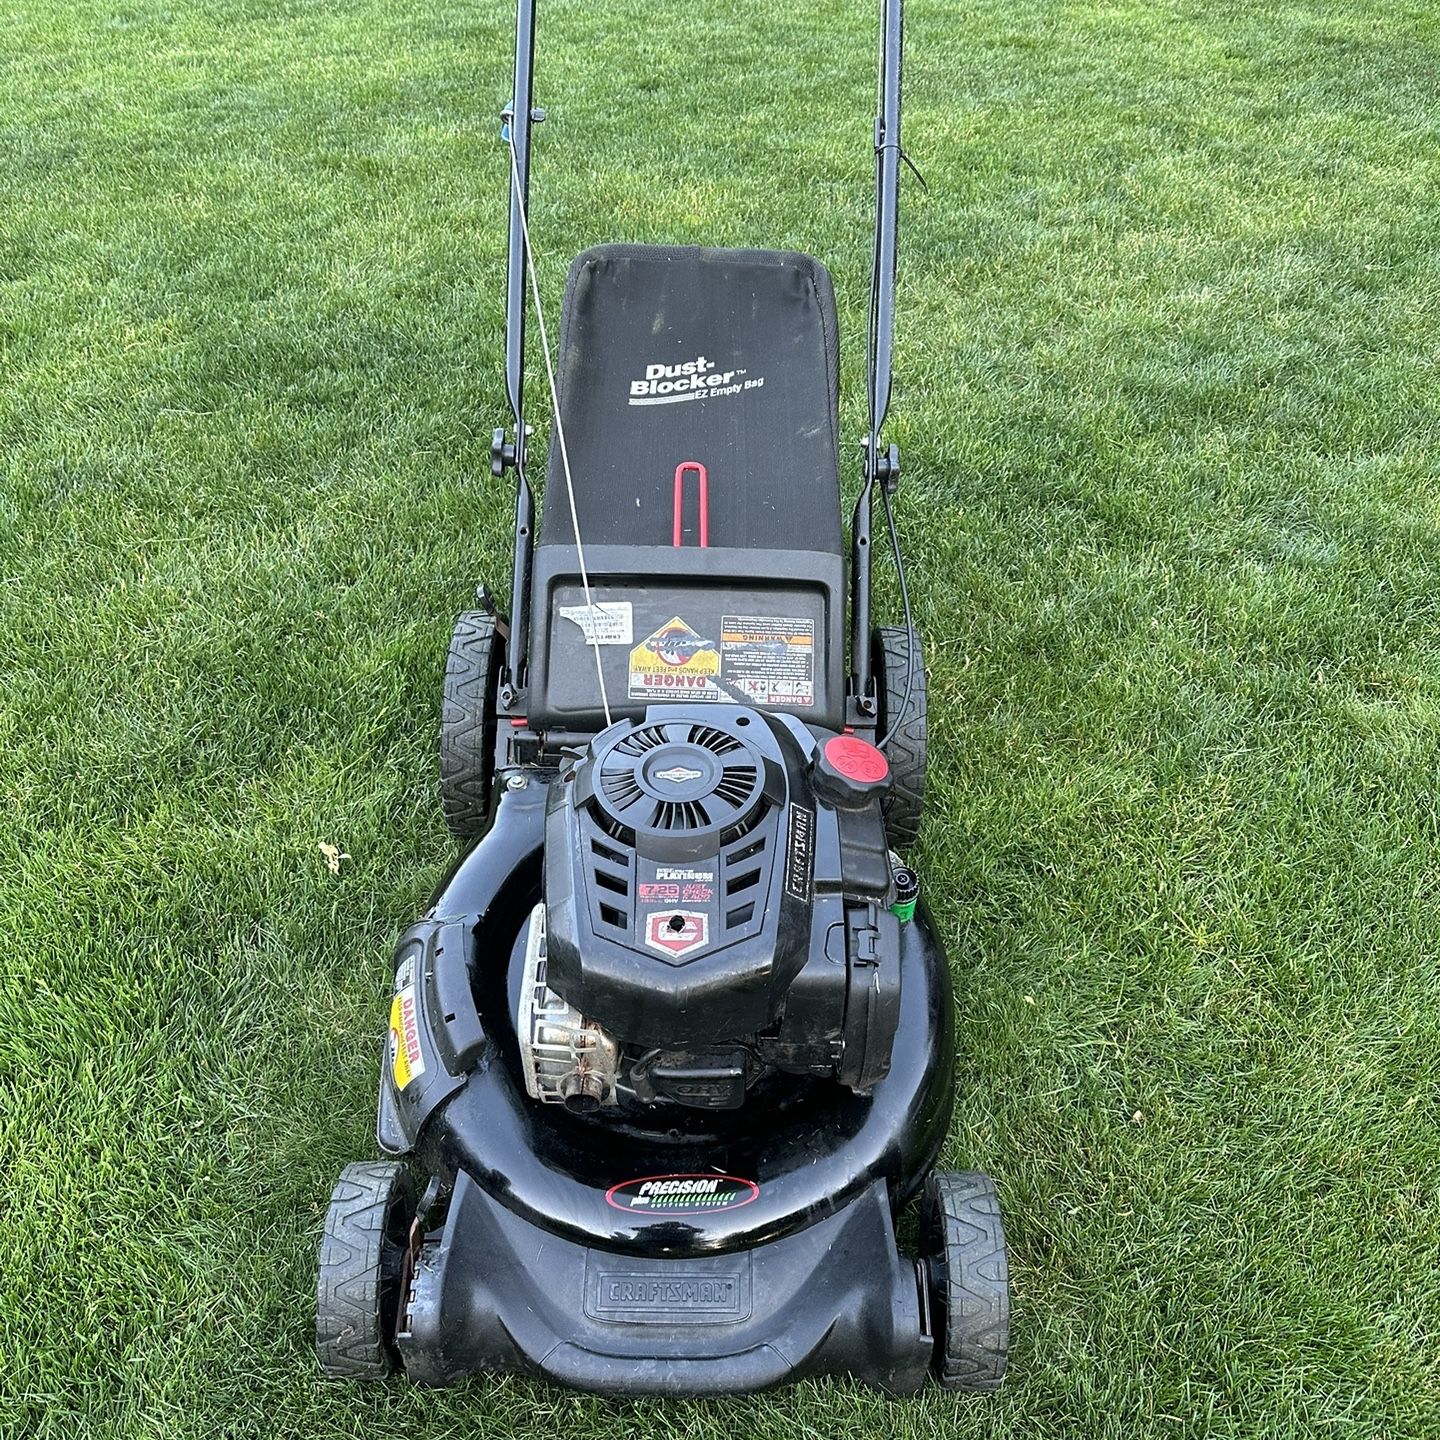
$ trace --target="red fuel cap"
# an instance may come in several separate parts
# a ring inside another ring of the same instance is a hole
[[[814,780],[817,793],[845,808],[863,806],[890,784],[890,769],[885,756],[871,743],[856,736],[835,736],[824,743],[814,768]]]
[[[824,747],[824,756],[830,767],[846,778],[863,785],[880,784],[889,778],[889,766],[884,754],[874,745],[856,736],[838,736],[827,741]]]

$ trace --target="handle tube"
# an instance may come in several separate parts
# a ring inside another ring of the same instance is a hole
[[[513,142],[515,162],[511,165],[506,298],[506,389],[513,420],[513,452],[517,483],[509,631],[501,700],[508,708],[526,682],[529,594],[533,564],[534,496],[526,474],[528,433],[524,417],[524,373],[526,320],[526,260],[523,218],[528,205],[531,137],[533,122],[533,82],[536,0],[518,0],[517,11],[513,96],[509,111],[501,116],[507,151]]]
[[[903,45],[903,0],[882,0],[878,73],[878,111],[874,129],[876,202],[868,331],[867,382],[868,431],[864,446],[864,472],[851,526],[851,696],[862,718],[874,717],[877,710],[870,648],[872,575],[872,520],[874,483],[881,453],[880,438],[891,395],[894,329],[894,291],[898,235],[902,49]]]

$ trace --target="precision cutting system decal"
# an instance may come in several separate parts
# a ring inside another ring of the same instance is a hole
[[[676,1175],[641,1177],[612,1186],[604,1197],[611,1207],[623,1210],[666,1214],[711,1212],[737,1208],[758,1199],[761,1187],[753,1181],[726,1175]]]

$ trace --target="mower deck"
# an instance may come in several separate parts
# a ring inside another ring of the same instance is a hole
[[[913,1393],[926,1379],[935,1348],[923,1271],[897,1251],[885,1185],[878,1180],[827,1218],[774,1240],[727,1253],[656,1257],[581,1245],[521,1218],[463,1174],[457,1184],[443,1231],[426,1239],[416,1259],[397,1349],[409,1377],[423,1384],[444,1385],[476,1372],[523,1372],[605,1395],[700,1395],[756,1391],[810,1375],[847,1373],[891,1393]],[[677,1234],[687,1228],[682,1210],[666,1226]]]

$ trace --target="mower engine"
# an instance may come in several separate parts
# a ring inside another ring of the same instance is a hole
[[[531,916],[515,1027],[529,1096],[585,1112],[666,1103],[705,1109],[738,1109],[755,1086],[778,1072],[831,1079],[864,1093],[888,1073],[899,1008],[900,924],[889,908],[896,893],[880,806],[891,779],[882,753],[860,738],[838,735],[817,739],[800,721],[733,705],[653,708],[638,722],[620,721],[599,734],[551,791],[546,820],[544,899]]]

